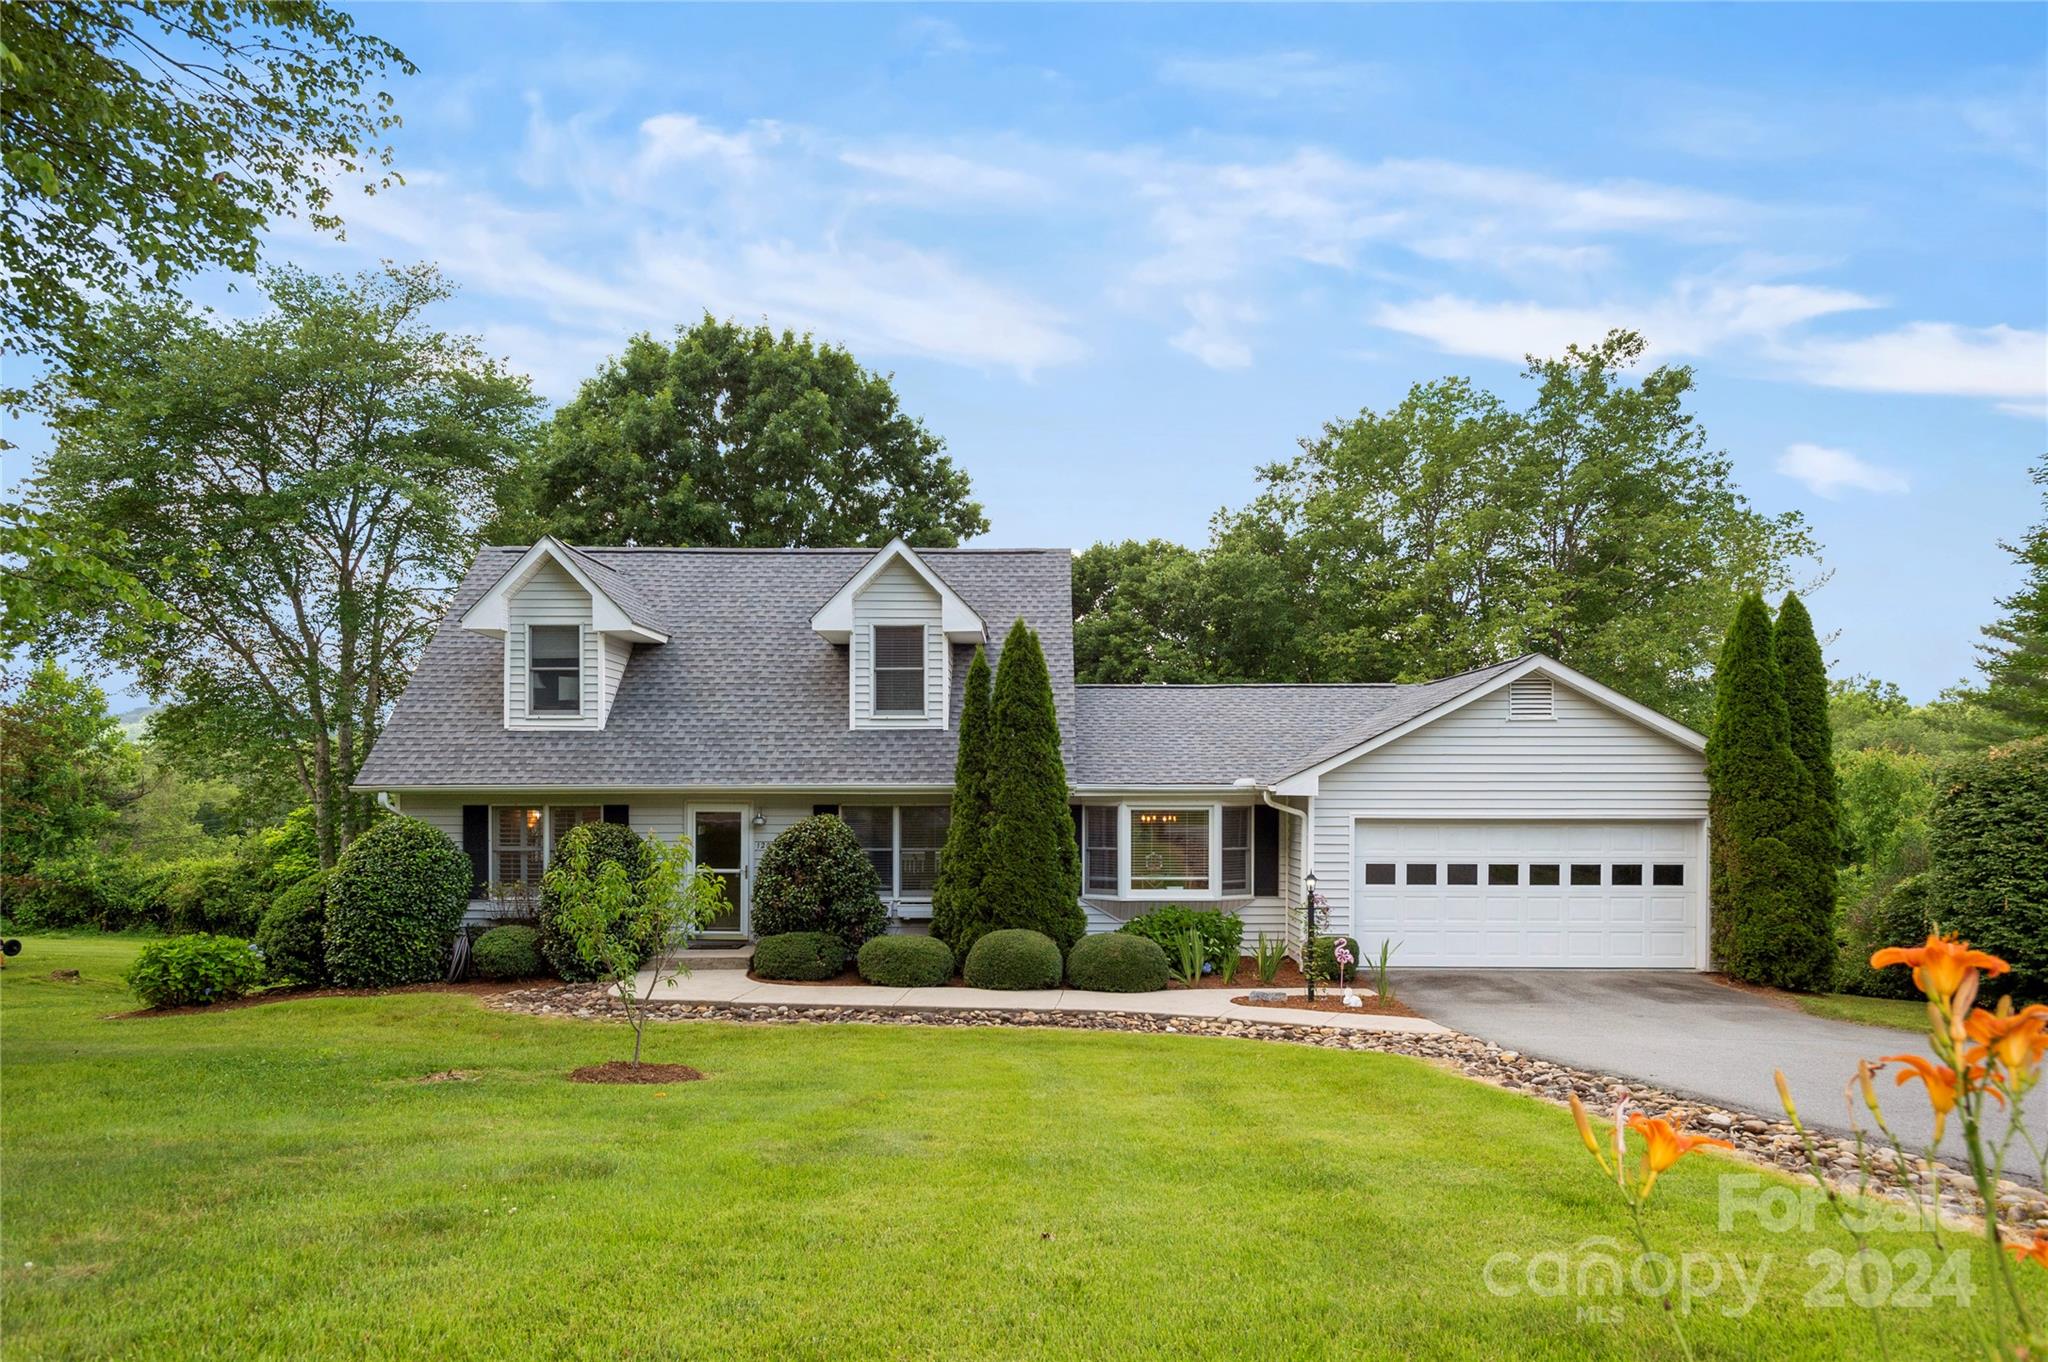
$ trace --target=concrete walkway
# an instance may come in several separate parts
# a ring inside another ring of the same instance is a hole
[[[1123,1012],[1155,1016],[1237,1020],[1249,1023],[1303,1025],[1365,1031],[1444,1033],[1448,1029],[1421,1018],[1348,1014],[1289,1008],[1242,1006],[1230,1001],[1237,989],[1196,989],[1133,993],[1110,993],[1068,989],[1005,991],[958,987],[913,988],[760,982],[737,970],[698,971],[654,982],[652,970],[643,970],[635,982],[638,993],[654,1001],[761,1006],[876,1008],[922,1011],[991,1011],[1097,1013]]]

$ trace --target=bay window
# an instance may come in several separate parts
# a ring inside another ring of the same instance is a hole
[[[1135,807],[1130,810],[1130,888],[1133,892],[1186,891],[1205,894],[1211,889],[1210,809],[1205,808],[1153,809]]]
[[[1079,828],[1084,893],[1089,896],[1157,900],[1250,898],[1257,894],[1254,870],[1262,856],[1257,847],[1255,810],[1247,805],[1161,803],[1091,804],[1082,806]],[[1277,854],[1269,847],[1264,856]]]
[[[1221,846],[1220,891],[1225,896],[1248,894],[1250,887],[1251,837],[1251,811],[1248,807],[1234,806],[1221,809]]]
[[[1088,893],[1117,895],[1120,880],[1118,827],[1121,811],[1115,806],[1087,806],[1084,812],[1084,840],[1085,888]]]

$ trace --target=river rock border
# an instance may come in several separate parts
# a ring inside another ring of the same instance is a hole
[[[1747,1159],[1808,1179],[1812,1173],[1798,1135],[1788,1121],[1702,1103],[1657,1088],[1540,1060],[1461,1033],[1357,1030],[1298,1023],[1162,1016],[1134,1013],[813,1005],[657,1002],[647,1005],[651,1020],[787,1024],[818,1023],[972,1027],[1009,1026],[1223,1037],[1392,1054],[1428,1061],[1492,1085],[1564,1106],[1574,1091],[1598,1120],[1624,1093],[1636,1108],[1684,1121],[1691,1130],[1727,1139]],[[1887,1155],[1876,1159],[1865,1183],[1854,1141],[1809,1129],[1817,1157],[1835,1188],[1926,1206],[1932,1190],[1944,1218],[1960,1223],[1978,1220],[1982,1204],[1967,1173],[1947,1164],[1908,1158],[1910,1189]],[[538,1016],[621,1022],[624,1016],[607,998],[607,986],[565,984],[510,991],[487,998],[490,1007]],[[2007,1179],[1998,1185],[1998,1212],[2003,1225],[2048,1235],[2048,1192]]]

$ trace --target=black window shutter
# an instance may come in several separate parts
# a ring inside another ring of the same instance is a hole
[[[602,821],[609,824],[630,825],[630,809],[628,804],[604,804],[602,808]]]
[[[1280,812],[1272,806],[1254,806],[1253,847],[1253,894],[1260,897],[1273,897],[1279,895],[1279,856]]]
[[[463,809],[463,849],[469,858],[472,869],[471,897],[480,898],[486,896],[489,880],[489,853],[490,809],[488,805],[464,804]]]
[[[841,806],[834,804],[813,804],[813,816],[826,815],[838,815]]]

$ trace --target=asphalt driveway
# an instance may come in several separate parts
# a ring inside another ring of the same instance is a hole
[[[1783,1068],[1808,1124],[1847,1131],[1843,1094],[1859,1059],[1899,1053],[1926,1054],[1924,1041],[1904,1031],[1815,1018],[1786,1002],[1736,989],[1699,975],[1677,971],[1397,970],[1393,975],[1398,998],[1422,1015],[1457,1030],[1542,1059],[1641,1081],[1692,1098],[1773,1117],[1781,1110],[1772,1070]],[[1932,1116],[1918,1083],[1897,1090],[1888,1071],[1880,1080],[1885,1111],[1893,1130],[1917,1150],[1932,1136]],[[2048,1132],[2048,1102],[2038,1088],[2025,1106],[2029,1130]],[[1943,1154],[1961,1158],[1960,1141],[1952,1127],[1944,1139]],[[2022,1148],[2013,1162],[2030,1164]],[[1859,1101],[1856,1114],[1869,1126]]]

